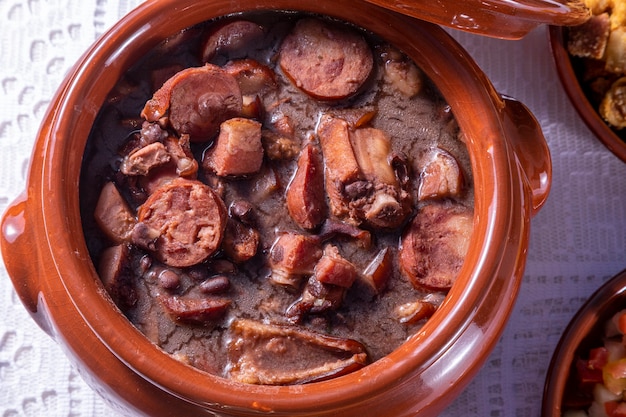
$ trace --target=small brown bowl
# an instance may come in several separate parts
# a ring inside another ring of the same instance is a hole
[[[604,328],[604,324],[617,312],[624,309],[626,305],[626,269],[604,284],[590,297],[575,315],[566,328],[558,343],[550,363],[545,383],[542,407],[542,417],[561,417],[563,400],[569,388],[570,377],[576,356],[587,357],[590,349],[601,345]]]
[[[549,36],[550,44],[556,66],[557,72],[563,86],[573,105],[588,127],[605,146],[619,158],[626,163],[626,141],[618,136],[616,132],[603,121],[596,108],[592,105],[582,89],[570,56],[567,50],[566,44],[567,40],[567,28],[552,26],[549,29]]]
[[[247,416],[271,414],[283,416],[434,416],[440,413],[476,374],[499,339],[513,306],[520,286],[528,249],[530,220],[547,199],[551,184],[551,158],[538,122],[523,104],[497,93],[485,75],[464,50],[442,28],[358,0],[301,2],[296,0],[231,1],[157,0],[144,3],[100,38],[71,71],[51,103],[36,141],[26,191],[3,215],[0,241],[5,264],[20,298],[37,323],[60,344],[89,384],[122,413],[158,416]],[[154,345],[123,316],[109,298],[92,264],[82,231],[79,204],[79,186],[82,155],[98,110],[121,75],[149,49],[164,39],[199,22],[234,13],[252,10],[296,10],[324,14],[347,21],[376,33],[408,54],[434,82],[452,109],[467,140],[476,190],[474,230],[464,265],[446,300],[422,329],[386,357],[355,372],[331,380],[296,386],[260,386],[237,383],[201,372],[173,358]]]

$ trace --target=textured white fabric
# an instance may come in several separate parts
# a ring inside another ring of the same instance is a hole
[[[479,374],[442,415],[447,416],[535,417],[539,415],[545,373],[554,348],[566,324],[586,298],[606,280],[626,267],[626,166],[599,143],[579,118],[562,90],[551,59],[545,27],[539,27],[521,41],[504,41],[450,31],[465,47],[491,79],[499,92],[514,97],[527,105],[540,121],[551,150],[554,168],[553,187],[547,203],[531,223],[531,239],[524,281],[510,321],[502,337]],[[55,90],[70,67],[93,41],[123,15],[139,4],[138,0],[0,0],[0,212],[24,189],[30,152],[43,114]],[[0,416],[112,416],[116,415],[82,380],[55,342],[36,326],[16,296],[4,267],[0,265]]]

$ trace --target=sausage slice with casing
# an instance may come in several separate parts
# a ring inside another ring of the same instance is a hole
[[[161,262],[174,267],[185,267],[197,264],[204,261],[220,247],[226,225],[227,213],[224,203],[218,195],[209,187],[198,181],[179,178],[170,182],[155,191],[138,210],[138,218],[139,222],[155,232],[157,236],[153,250],[154,254]]]
[[[198,142],[207,141],[217,134],[220,124],[226,120],[240,115],[242,111],[243,101],[239,85],[234,77],[216,65],[208,64],[201,67],[193,67],[180,71],[166,81],[163,85],[144,106],[141,116],[152,123],[167,115],[171,126],[180,134],[188,134],[192,142]]]
[[[293,30],[285,39],[281,45],[279,62],[282,69],[295,85],[314,98],[325,100],[336,100],[348,97],[356,93],[369,77],[373,67],[373,54],[365,39],[356,32],[333,26],[321,20],[311,18],[298,21]]]
[[[423,288],[441,290],[448,290],[453,285],[462,266],[469,247],[469,243],[473,228],[473,211],[463,206],[452,204],[430,204],[421,208],[402,236],[399,259],[401,269],[408,277],[416,288]]]

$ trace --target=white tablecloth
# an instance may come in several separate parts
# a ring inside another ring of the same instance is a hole
[[[502,337],[479,374],[443,415],[448,416],[534,417],[539,415],[545,373],[554,348],[566,324],[589,295],[606,280],[626,267],[626,166],[599,143],[575,113],[558,80],[550,54],[545,27],[539,27],[521,41],[496,40],[450,31],[473,56],[491,79],[499,92],[517,98],[528,106],[540,122],[552,153],[554,174],[552,191],[546,205],[532,221],[528,261],[522,287],[512,315]],[[43,114],[54,92],[69,68],[89,45],[118,19],[138,4],[140,0],[0,0],[0,211],[4,211],[9,203],[24,189],[30,152]],[[35,325],[18,299],[4,268],[0,265],[0,416],[111,416],[116,415],[79,377],[55,342]]]

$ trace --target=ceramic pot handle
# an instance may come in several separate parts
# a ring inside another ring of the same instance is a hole
[[[538,121],[525,105],[518,101],[509,97],[503,97],[505,105],[503,113],[503,126],[512,145],[518,163],[531,191],[532,215],[536,214],[546,201],[552,183],[552,163],[549,149]]]
[[[4,263],[18,295],[25,307],[40,327],[49,334],[51,334],[48,319],[42,305],[38,302],[41,289],[39,278],[42,271],[41,266],[46,264],[39,259],[40,254],[37,248],[37,242],[32,241],[32,235],[28,232],[34,230],[37,226],[33,224],[27,208],[27,195],[25,191],[10,205],[2,217],[1,224],[0,247]]]

